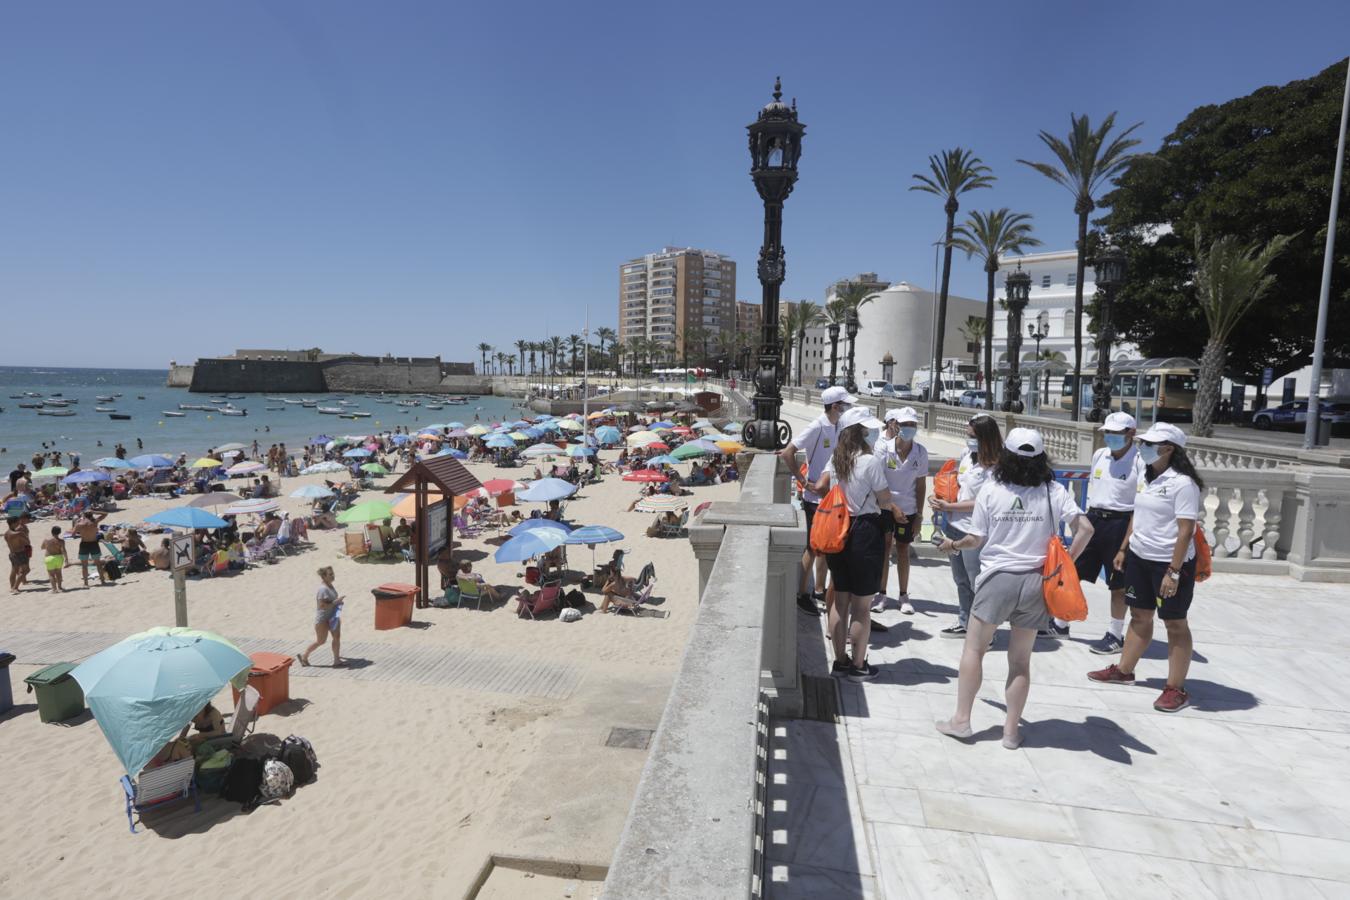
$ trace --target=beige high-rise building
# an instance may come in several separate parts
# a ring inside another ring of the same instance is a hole
[[[708,329],[707,345],[711,354],[720,332],[734,333],[738,325],[735,295],[736,269],[735,262],[721,254],[697,249],[666,247],[660,251],[627,261],[620,266],[618,340],[626,341],[636,338],[651,339],[669,347],[672,355],[683,354],[685,335],[699,328]],[[695,343],[690,342],[690,352],[695,351]]]

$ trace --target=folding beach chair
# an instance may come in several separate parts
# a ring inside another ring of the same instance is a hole
[[[366,556],[368,552],[365,536],[358,532],[344,532],[344,553],[348,556],[354,559]]]
[[[256,710],[260,697],[259,691],[251,685],[247,685],[239,695],[233,715],[230,734],[207,739],[201,742],[198,748],[198,755],[201,755],[201,748],[207,748],[212,750],[227,749],[234,751],[238,749],[244,738],[255,727],[257,716]]]
[[[483,598],[483,593],[477,579],[458,576],[456,580],[460,598],[459,605],[463,606],[467,600],[476,600],[476,608],[481,610],[481,605]]]
[[[561,590],[560,583],[542,587],[533,594],[522,594],[518,599],[517,615],[521,617],[527,616],[531,619],[537,619],[541,614],[556,609]]]
[[[196,813],[200,811],[200,799],[197,793],[194,776],[196,759],[190,757],[152,769],[144,770],[134,782],[129,776],[123,776],[120,782],[125,794],[126,812],[131,832],[136,833],[134,815],[186,798],[191,793]]]

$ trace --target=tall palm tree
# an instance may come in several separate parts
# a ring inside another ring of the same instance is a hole
[[[613,347],[617,336],[615,330],[606,326],[601,326],[596,329],[596,336],[599,347],[599,357],[603,360],[605,359],[606,345],[607,341]]]
[[[520,364],[523,374],[525,367],[525,354],[529,343],[523,339],[518,339],[513,343],[519,354]]]
[[[967,342],[974,345],[972,352],[972,360],[975,365],[979,366],[979,358],[982,348],[987,352],[988,345],[988,322],[985,318],[969,317],[965,325],[960,327],[960,332]],[[987,379],[985,383],[987,396],[993,394]],[[991,408],[987,402],[987,408]]]
[[[955,230],[951,245],[966,252],[967,258],[978,256],[983,260],[987,281],[987,293],[983,335],[992,337],[994,330],[995,279],[999,256],[1021,252],[1025,247],[1038,246],[1042,243],[1031,235],[1030,214],[1011,213],[1007,207],[987,212],[972,211],[965,222]],[[992,340],[985,340],[984,345],[984,382],[986,387],[985,408],[993,411],[993,375]]]
[[[960,195],[971,190],[991,187],[995,179],[988,167],[970,151],[959,147],[929,157],[930,175],[914,174],[913,179],[919,182],[908,189],[926,192],[945,199],[944,208],[946,216],[943,249],[943,265],[940,287],[934,347],[932,357],[941,363],[941,350],[944,339],[952,255],[952,242]]]
[[[797,387],[802,385],[804,344],[805,336],[807,330],[820,324],[824,319],[824,312],[821,306],[811,301],[803,301],[794,307],[795,317],[795,330],[797,341]]]
[[[551,336],[546,340],[547,349],[551,355],[552,361],[551,371],[556,374],[558,370],[558,357],[562,350],[563,344],[563,339],[558,336]]]
[[[527,342],[527,347],[529,354],[529,370],[531,375],[534,375],[536,371],[536,351],[541,348],[538,342]]]
[[[567,337],[566,341],[570,355],[570,363],[571,373],[575,376],[577,369],[577,362],[578,356],[583,340],[581,335],[577,334],[571,334]]]
[[[821,316],[822,323],[838,325],[842,333],[846,326],[850,309],[856,315],[862,306],[871,302],[880,294],[869,290],[865,284],[849,283],[836,292],[835,298],[827,302]],[[831,384],[835,382],[838,363],[838,345],[833,345],[831,349]]]
[[[481,365],[480,372],[487,374],[488,363],[487,356],[494,348],[485,342],[480,342],[476,349],[481,353]]]
[[[1094,196],[1106,182],[1122,173],[1138,155],[1128,152],[1141,141],[1128,136],[1143,123],[1136,123],[1112,138],[1110,133],[1114,127],[1116,113],[1112,112],[1094,131],[1087,115],[1071,115],[1071,127],[1067,141],[1044,131],[1039,131],[1039,137],[1055,157],[1056,164],[1017,160],[1066,188],[1074,197],[1074,211],[1078,217],[1074,328],[1074,375],[1075,393],[1081,383],[1083,288],[1086,260],[1088,215],[1096,208]],[[1079,403],[1073,403],[1072,418],[1076,422],[1080,416]]]
[[[1293,238],[1293,235],[1277,235],[1263,246],[1258,244],[1242,245],[1233,235],[1217,238],[1206,250],[1198,227],[1195,235],[1196,255],[1195,282],[1197,299],[1209,327],[1209,335],[1202,355],[1193,415],[1193,435],[1212,437],[1214,413],[1218,403],[1220,386],[1227,360],[1227,341],[1239,321],[1274,284],[1276,278],[1268,269]]]

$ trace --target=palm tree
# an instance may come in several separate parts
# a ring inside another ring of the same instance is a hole
[[[944,339],[952,253],[952,241],[959,204],[958,197],[963,193],[976,189],[991,187],[995,179],[988,167],[970,151],[957,147],[929,157],[930,175],[915,174],[911,177],[919,183],[908,188],[945,198],[946,224],[943,245],[943,265],[940,288],[934,346],[932,357],[941,363],[941,350]]]
[[[596,329],[596,336],[599,346],[599,357],[604,361],[607,341],[612,347],[615,342],[617,336],[614,330],[605,326],[601,326]]]
[[[867,304],[880,295],[876,292],[870,292],[865,284],[849,283],[836,292],[835,298],[827,303],[821,315],[821,321],[825,324],[837,324],[842,331],[846,326],[850,309],[856,315],[862,306]],[[838,359],[837,346],[832,346],[831,369],[831,384],[835,381]]]
[[[525,353],[529,343],[523,339],[518,339],[513,343],[519,354],[520,363],[523,374],[525,367]]]
[[[1108,140],[1115,123],[1114,111],[1094,131],[1087,115],[1071,115],[1071,128],[1067,142],[1045,131],[1038,132],[1040,138],[1056,159],[1057,164],[1019,160],[1069,190],[1074,197],[1074,210],[1078,217],[1077,257],[1075,287],[1074,344],[1074,385],[1081,384],[1083,288],[1086,260],[1088,215],[1096,208],[1094,196],[1103,184],[1122,173],[1138,155],[1127,152],[1141,141],[1128,136],[1143,123],[1136,123]],[[1076,422],[1080,416],[1079,403],[1073,403],[1072,418]]]
[[[1025,247],[1038,246],[1042,243],[1031,235],[1030,215],[1011,212],[1006,208],[986,212],[974,211],[968,215],[966,222],[955,230],[951,245],[966,252],[967,258],[978,256],[983,260],[987,281],[987,293],[983,334],[990,337],[994,331],[995,275],[999,267],[999,256],[1021,252]],[[984,342],[984,382],[986,387],[985,408],[993,411],[993,376],[992,339]],[[974,362],[979,367],[979,359]]]
[[[969,344],[973,344],[972,357],[973,362],[978,368],[980,352],[988,347],[986,339],[988,335],[988,323],[986,319],[977,317],[969,317],[965,325],[960,327],[960,332]],[[992,394],[987,377],[985,383],[987,397]],[[991,408],[987,402],[987,408]]]
[[[566,338],[566,342],[570,355],[570,363],[571,373],[575,376],[577,369],[577,360],[579,351],[583,340],[580,334],[571,334]]]
[[[487,362],[487,354],[491,352],[494,348],[490,345],[484,342],[480,342],[477,346],[477,350],[480,352],[482,361],[480,370],[483,374],[487,374],[488,363]]]
[[[529,360],[529,370],[531,375],[534,375],[536,371],[536,351],[541,348],[538,342],[527,342],[527,348],[530,355]],[[522,361],[522,367],[524,365]]]
[[[556,375],[558,368],[558,357],[562,350],[563,340],[560,336],[553,336],[546,339],[547,350],[551,356],[551,371]]]
[[[824,319],[824,312],[821,306],[811,301],[802,301],[792,308],[795,314],[795,330],[797,341],[797,387],[802,385],[804,341],[807,329],[819,325]]]
[[[1214,412],[1218,403],[1220,386],[1227,360],[1227,340],[1243,316],[1274,285],[1275,276],[1268,271],[1271,265],[1295,236],[1278,234],[1262,247],[1258,244],[1242,245],[1234,236],[1223,236],[1214,241],[1206,251],[1198,227],[1195,235],[1196,255],[1195,282],[1197,299],[1209,327],[1209,335],[1202,355],[1193,416],[1193,435],[1212,437]]]

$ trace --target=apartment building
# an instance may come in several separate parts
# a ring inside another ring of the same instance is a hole
[[[735,299],[736,263],[724,255],[700,249],[667,247],[663,250],[624,262],[619,269],[619,340],[626,341],[636,338],[650,339],[670,348],[672,354],[683,354],[685,335],[697,329],[706,329],[713,334],[708,341],[710,347],[721,332],[734,332],[739,326],[739,310]]]
[[[736,329],[738,333],[749,335],[752,340],[757,344],[761,337],[762,315],[762,309],[760,304],[746,301],[736,301]]]

